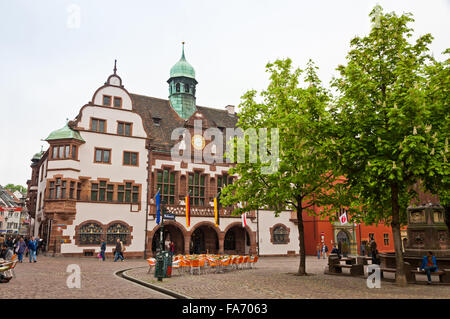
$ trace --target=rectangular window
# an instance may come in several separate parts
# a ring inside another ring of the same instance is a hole
[[[62,185],[61,190],[62,190],[61,195],[61,199],[64,199],[65,197],[66,191],[66,187],[67,183],[66,181],[62,181]]]
[[[372,241],[374,240],[374,233],[369,233],[369,240]]]
[[[131,202],[131,193],[132,183],[126,183],[125,186],[125,202]]]
[[[384,236],[384,244],[385,246],[389,246],[389,234],[385,233]]]
[[[205,204],[205,175],[196,172],[193,174],[189,174],[188,183],[190,195],[190,203],[195,206],[204,206]]]
[[[53,199],[55,195],[55,182],[53,181],[51,181],[49,185],[49,199]]]
[[[111,96],[105,95],[103,95],[103,105],[106,106],[111,106]]]
[[[71,158],[75,160],[77,159],[77,147],[73,145],[72,148],[72,152],[71,156],[72,154]]]
[[[131,136],[132,132],[132,123],[122,122],[118,122],[117,133],[119,135],[127,136]]]
[[[72,199],[74,199],[75,186],[75,182],[71,181],[70,184],[69,198]]]
[[[81,198],[81,183],[77,183],[77,200],[80,200]]]
[[[64,158],[64,146],[59,146],[59,149],[58,156],[61,160],[62,159]]]
[[[132,202],[134,203],[138,203],[139,201],[139,186],[133,186],[132,195]]]
[[[124,200],[124,185],[118,185],[117,201],[119,202],[123,202]]]
[[[65,158],[70,158],[70,147],[71,146],[67,145],[65,147]]]
[[[122,98],[118,97],[114,97],[114,107],[116,107],[121,108],[122,106]]]
[[[58,199],[62,198],[61,197],[61,180],[62,179],[58,178],[56,180],[55,186],[56,190],[56,194],[55,198]]]
[[[164,204],[175,204],[175,172],[171,171],[167,169],[157,171],[157,187],[160,191],[161,201]]]
[[[91,201],[97,201],[98,199],[98,183],[92,183],[91,188]]]
[[[136,152],[130,152],[124,151],[123,160],[123,165],[125,165],[138,166],[138,153]]]
[[[100,181],[99,188],[99,201],[105,201],[106,199],[106,181]]]
[[[112,202],[113,200],[114,189],[114,185],[112,184],[108,184],[107,187],[107,200],[108,202]]]
[[[95,148],[95,155],[94,162],[99,163],[111,163],[111,150],[105,149]]]
[[[53,149],[52,153],[52,157],[53,159],[57,159],[58,157],[58,148],[59,147],[55,146],[51,149]]]
[[[91,118],[91,129],[92,131],[101,132],[105,133],[106,122],[107,121],[99,119]]]

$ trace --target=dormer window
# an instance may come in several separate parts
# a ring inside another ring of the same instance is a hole
[[[153,124],[156,126],[160,126],[161,119],[159,118],[153,118]]]
[[[114,97],[114,107],[121,108],[122,106],[122,98],[120,97]]]
[[[107,95],[103,95],[103,106],[111,106],[111,96]]]

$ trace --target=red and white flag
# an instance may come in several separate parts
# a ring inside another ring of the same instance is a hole
[[[347,224],[348,222],[347,214],[346,212],[340,216],[339,219],[341,224]]]
[[[247,212],[246,212],[241,215],[242,227],[246,227],[247,226],[247,222],[246,218]]]

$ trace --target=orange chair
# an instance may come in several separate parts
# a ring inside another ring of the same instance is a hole
[[[172,262],[172,275],[173,275],[175,270],[177,270],[179,275],[180,275],[181,266],[181,262],[183,262],[179,259],[177,260]]]
[[[215,271],[216,274],[219,269],[219,265],[218,261],[215,261],[217,260],[211,258],[207,260],[209,267],[210,271],[216,270]]]
[[[249,256],[245,256],[243,259],[243,267],[244,265],[247,270],[249,267],[249,262],[250,258]]]
[[[258,256],[253,256],[255,257],[251,257],[250,260],[250,264],[251,268],[256,268],[255,265],[258,260]]]
[[[199,275],[201,270],[200,267],[200,261],[201,260],[195,259],[191,261],[190,266],[191,274],[193,275],[195,270],[198,270]]]
[[[239,256],[237,259],[237,269],[242,269],[243,265],[244,256],[243,258],[243,256]]]
[[[156,259],[154,258],[148,258],[147,261],[149,265],[149,268],[148,273],[150,273],[153,268],[155,268],[156,263]]]

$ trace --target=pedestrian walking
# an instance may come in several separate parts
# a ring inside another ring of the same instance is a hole
[[[123,253],[125,250],[125,248],[122,241],[120,241],[121,249],[120,256],[121,254],[122,260],[123,261],[125,259]]]
[[[105,240],[102,240],[101,245],[101,250],[100,254],[103,261],[105,261],[105,254],[106,248],[106,244]]]
[[[318,259],[320,259],[321,253],[321,247],[320,243],[318,243],[316,249],[316,250],[318,254]]]
[[[30,263],[34,262],[35,263],[37,262],[36,259],[37,241],[33,238],[35,237],[31,237],[31,238],[28,242],[29,261]]]
[[[174,246],[175,246],[173,241],[170,241],[169,247],[169,251],[172,257],[174,254]]]
[[[122,253],[122,244],[119,238],[117,238],[115,250],[115,257],[114,262],[115,262],[120,258],[122,262],[124,259],[121,253]]]
[[[17,253],[18,257],[18,260],[21,264],[23,260],[23,255],[27,249],[26,243],[24,241],[22,237],[21,237],[16,246],[15,251]]]
[[[324,244],[323,247],[322,251],[323,255],[323,259],[326,259],[327,258],[328,248],[326,244]]]

